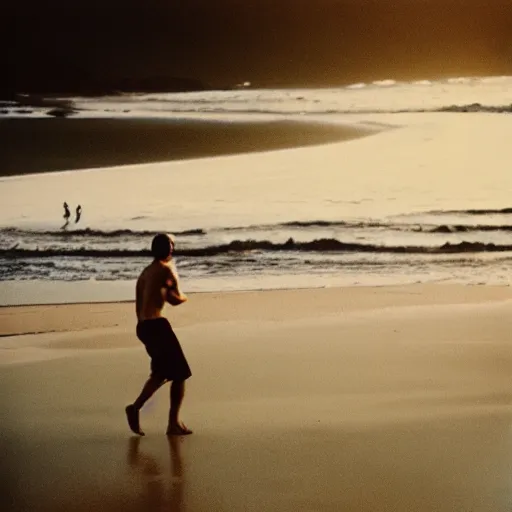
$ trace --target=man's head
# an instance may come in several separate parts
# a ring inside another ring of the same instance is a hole
[[[151,252],[155,260],[164,261],[168,261],[171,259],[174,248],[174,238],[172,235],[164,234],[157,234],[153,239],[151,247]]]

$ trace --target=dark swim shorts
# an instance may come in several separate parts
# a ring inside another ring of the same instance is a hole
[[[187,380],[191,375],[191,371],[178,340],[168,320],[161,316],[160,318],[145,320],[138,323],[136,331],[139,339],[145,346],[147,352],[151,359],[151,369],[152,375],[170,380]]]

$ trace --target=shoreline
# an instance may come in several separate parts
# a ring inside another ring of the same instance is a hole
[[[334,290],[347,289],[351,290],[360,289],[374,289],[376,290],[384,288],[389,289],[419,287],[441,287],[468,288],[512,289],[511,285],[507,284],[495,284],[451,283],[431,281],[427,282],[380,284],[354,284],[327,286],[320,285],[314,286],[267,288],[230,289],[222,290],[195,290],[191,292],[187,292],[187,295],[202,295],[235,294],[271,293],[318,290]],[[127,297],[126,299],[87,300],[68,302],[60,302],[9,304],[0,304],[0,309],[7,308],[50,306],[81,305],[131,303],[135,300]],[[39,283],[57,284],[68,283],[67,281],[35,281]],[[131,285],[135,286],[135,281],[120,281]],[[0,283],[11,283],[14,281],[0,281]],[[69,283],[72,285],[81,283],[79,281]]]
[[[0,311],[7,308],[45,307],[75,305],[124,304],[133,302],[135,284],[135,280],[117,281],[41,281],[24,280],[20,281],[0,281]],[[207,296],[221,294],[284,293],[297,291],[346,290],[413,289],[417,287],[437,287],[469,289],[512,290],[511,284],[505,283],[477,283],[440,280],[424,281],[384,281],[380,283],[372,282],[355,284],[349,281],[345,282],[338,279],[326,284],[296,286],[292,284],[279,286],[256,287],[212,288],[198,289],[194,288],[187,291],[187,295]]]
[[[0,118],[0,137],[4,142],[0,178],[67,171],[72,171],[194,159],[305,147],[346,141],[374,134],[375,130],[329,123],[282,120],[258,121],[236,121],[160,118],[107,118],[70,118],[66,119],[38,118]]]
[[[212,306],[212,302],[227,304],[231,310],[236,310],[236,303],[238,299],[248,304],[258,312],[253,315],[245,313],[248,318],[264,321],[278,317],[276,310],[290,298],[294,300],[295,311],[287,314],[297,319],[350,312],[378,310],[389,305],[391,296],[395,308],[410,308],[432,306],[463,306],[501,303],[512,300],[512,287],[503,285],[477,285],[432,283],[373,286],[344,286],[328,288],[303,288],[252,290],[208,291],[187,293],[192,303],[198,305],[192,307],[188,304],[181,308],[173,308],[169,306],[165,309],[164,316],[169,315],[180,325],[203,321],[228,321],[232,318],[240,320],[239,316],[224,311],[221,305]],[[68,326],[84,325],[73,311],[82,312],[86,309],[88,315],[95,314],[108,319],[107,325],[102,322],[101,327],[114,327],[126,320],[132,325],[133,321],[134,298],[114,301],[92,301],[59,303],[7,305],[0,306],[0,338],[67,331]],[[46,313],[43,324],[30,322],[42,312]],[[201,310],[204,305],[208,306],[206,312]]]

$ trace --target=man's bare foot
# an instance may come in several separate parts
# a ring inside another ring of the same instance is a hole
[[[193,433],[193,431],[189,429],[182,423],[180,423],[173,425],[169,425],[168,430],[167,428],[166,435],[169,436],[178,436],[189,435]]]
[[[130,405],[125,408],[128,423],[130,428],[134,433],[144,437],[145,433],[140,429],[139,420],[139,412],[134,405]]]

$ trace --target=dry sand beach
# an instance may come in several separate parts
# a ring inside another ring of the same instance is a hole
[[[168,401],[167,390],[161,390],[146,407],[141,418],[147,437],[139,439],[132,437],[125,422],[123,406],[132,400],[148,371],[148,360],[134,333],[133,302],[10,307],[0,309],[1,384],[3,392],[2,453],[6,510],[63,511],[107,510],[244,511],[250,510],[389,511],[462,511],[509,512],[512,505],[511,354],[512,292],[508,287],[427,284],[404,286],[191,294],[188,304],[167,311],[193,368],[182,416],[195,431],[193,436],[168,440],[164,434]]]

